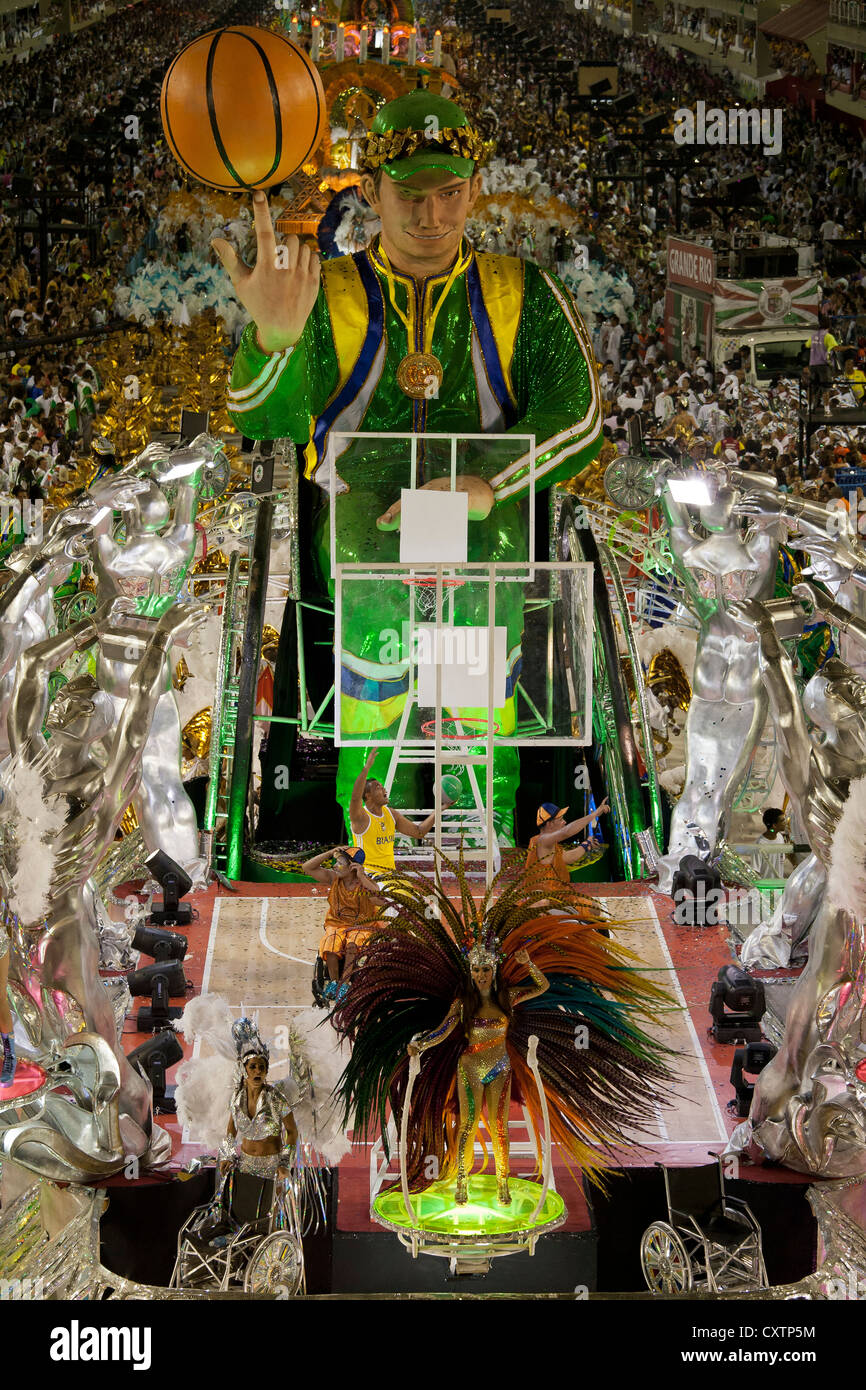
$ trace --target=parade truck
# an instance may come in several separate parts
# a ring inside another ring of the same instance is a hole
[[[817,277],[725,279],[717,278],[715,252],[709,247],[669,236],[666,250],[665,345],[668,358],[690,365],[702,357],[711,362],[717,379],[727,366],[743,367],[747,384],[765,388],[781,377],[799,377],[803,366],[808,365],[810,340],[818,325],[819,294]]]

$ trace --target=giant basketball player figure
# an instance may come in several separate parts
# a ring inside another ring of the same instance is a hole
[[[249,438],[290,438],[306,449],[307,474],[324,489],[314,532],[320,579],[331,588],[326,458],[333,431],[532,434],[536,440],[536,489],[544,489],[581,471],[601,445],[600,397],[587,333],[566,290],[555,277],[528,260],[475,252],[464,236],[465,221],[480,191],[481,140],[458,105],[420,89],[383,106],[364,145],[361,191],[382,222],[381,235],[370,250],[320,264],[315,253],[291,236],[279,257],[265,194],[253,195],[258,257],[251,271],[225,240],[213,243],[250,318],[234,363],[228,407],[238,427]],[[408,616],[406,589],[384,580],[375,595],[362,583],[359,599],[343,598],[340,684],[344,731],[357,741],[341,748],[337,797],[344,809],[367,756],[365,737],[394,738],[409,689],[409,662],[383,662],[381,631],[400,628]],[[336,534],[343,562],[375,563],[398,561],[399,490],[409,484],[404,446],[362,454],[359,441],[337,452]],[[516,443],[510,461],[493,465],[482,446],[458,462],[458,487],[469,494],[469,562],[524,559],[528,552],[525,500],[529,489],[529,458]],[[495,714],[504,735],[515,729],[515,687],[520,673],[524,599],[520,584],[502,584],[496,596],[496,622],[508,630],[506,705]],[[515,748],[499,748],[494,759],[494,821],[501,843],[509,840],[519,770]],[[467,584],[453,596],[457,623],[487,623],[487,594]],[[422,485],[442,488],[449,461],[436,456],[432,442],[418,449]],[[390,790],[399,805],[419,805],[415,767],[400,767]]]

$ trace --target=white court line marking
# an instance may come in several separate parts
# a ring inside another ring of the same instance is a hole
[[[718,1125],[719,1136],[727,1145],[728,1133],[718,1102],[701,1045],[674,967],[653,901],[647,898],[655,921],[655,929],[665,958],[668,964],[676,993],[679,998],[687,1026],[693,1042],[695,1055],[699,1065]],[[705,1142],[699,1140],[689,1142]]]
[[[214,900],[204,969],[200,994],[205,995],[208,991],[222,899],[218,895]],[[192,1060],[199,1060],[201,1039],[196,1037],[193,1047]],[[182,1144],[190,1143],[189,1126],[185,1125],[182,1134]]]
[[[669,1134],[665,1122],[661,1106],[656,1103],[655,1110],[657,1119],[662,1140],[667,1143],[670,1143]]]
[[[273,947],[267,937],[266,929],[269,899],[264,898],[260,900],[262,905],[260,915],[259,940],[266,950],[280,957],[309,967],[314,964],[314,960],[299,958]]]

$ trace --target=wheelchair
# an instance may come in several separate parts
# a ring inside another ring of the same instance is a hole
[[[243,1291],[255,1297],[273,1295],[284,1298],[304,1292],[305,1280],[303,1250],[294,1196],[288,1183],[243,1172],[234,1167],[221,1177],[218,1166],[215,1172],[215,1197],[208,1203],[194,1209],[178,1233],[176,1259],[169,1287],[184,1290]]]
[[[653,1222],[642,1235],[640,1253],[643,1276],[651,1293],[670,1296],[700,1289],[713,1292],[744,1291],[768,1288],[759,1224],[746,1203],[726,1194],[721,1156],[713,1155],[714,1163],[695,1168],[669,1168],[660,1163],[664,1177],[669,1220]]]

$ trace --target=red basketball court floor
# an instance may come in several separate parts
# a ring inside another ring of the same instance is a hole
[[[651,1166],[655,1161],[680,1167],[707,1163],[709,1154],[720,1152],[738,1120],[727,1108],[734,1095],[729,1079],[734,1047],[717,1044],[710,1035],[709,995],[720,968],[733,960],[727,926],[685,927],[673,922],[671,899],[648,890],[647,884],[586,884],[585,892],[604,899],[615,922],[623,921],[622,939],[639,954],[680,1005],[670,1017],[668,1033],[659,1035],[676,1051],[679,1076],[671,1106],[658,1112],[656,1134],[617,1156],[623,1168]],[[243,883],[234,894],[218,885],[191,900],[198,916],[187,932],[189,947],[184,966],[191,993],[220,993],[234,1010],[257,1016],[265,1039],[297,1009],[311,1007],[310,979],[325,905],[322,893],[306,884]],[[358,1145],[339,1167],[338,1230],[357,1232],[381,1230],[369,1218],[371,1154],[369,1146]],[[565,1231],[589,1230],[591,1221],[581,1187],[554,1152],[554,1181],[569,1210]],[[168,1176],[204,1149],[194,1135],[184,1134],[174,1116],[158,1116],[158,1122],[172,1134],[173,1154]],[[809,1179],[780,1168],[742,1165],[739,1175],[751,1181],[802,1184]],[[124,1046],[129,1052],[148,1036],[134,1031],[138,1002],[125,1027]],[[535,1166],[527,1153],[513,1152],[512,1167],[516,1174],[529,1174]],[[512,1105],[512,1130],[514,1139],[527,1138],[520,1109]],[[180,1036],[186,1057],[192,1051]]]

